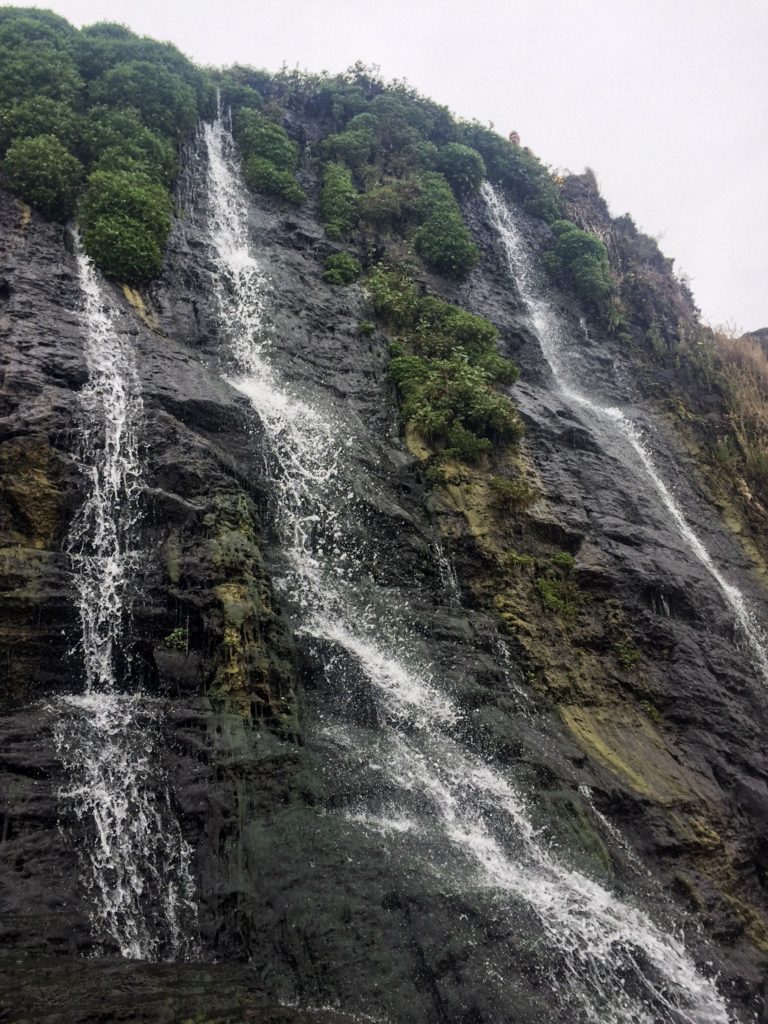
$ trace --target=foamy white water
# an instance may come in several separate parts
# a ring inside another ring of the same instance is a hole
[[[671,491],[662,478],[636,424],[619,408],[602,405],[575,384],[573,365],[567,361],[570,342],[566,326],[547,300],[540,276],[527,244],[511,210],[502,196],[486,181],[482,187],[482,193],[495,227],[504,245],[510,270],[529,313],[530,322],[561,392],[568,401],[581,408],[597,421],[611,424],[616,432],[624,439],[675,525],[686,545],[715,581],[733,614],[735,624],[758,671],[768,682],[768,639],[752,608],[740,589],[726,579],[693,529]]]
[[[221,312],[222,359],[231,382],[251,401],[262,422],[275,468],[276,519],[287,567],[279,585],[298,613],[298,630],[343,649],[365,675],[380,713],[379,750],[370,752],[372,770],[386,772],[387,787],[397,786],[404,804],[382,809],[351,808],[345,819],[392,841],[415,842],[429,832],[429,842],[445,844],[465,862],[461,877],[445,880],[470,891],[487,892],[511,913],[521,901],[538,919],[548,960],[565,966],[568,983],[550,981],[577,1024],[729,1024],[730,1015],[713,982],[698,971],[680,939],[660,929],[650,917],[596,882],[558,861],[534,827],[524,800],[508,776],[467,751],[452,735],[462,716],[434,672],[418,659],[416,640],[398,616],[395,635],[388,615],[378,614],[362,581],[365,575],[358,540],[349,540],[350,525],[357,513],[356,499],[349,487],[345,462],[350,428],[305,393],[294,393],[271,364],[264,326],[267,280],[249,246],[246,199],[228,132],[221,118],[205,128],[211,240],[218,262],[217,295]],[[422,810],[417,821],[412,813],[414,800]]]
[[[96,938],[114,942],[123,956],[135,959],[172,959],[192,953],[196,940],[195,890],[190,867],[191,854],[172,811],[167,787],[162,783],[155,746],[159,736],[161,703],[131,689],[130,654],[126,631],[139,556],[132,546],[140,513],[141,471],[139,434],[143,407],[133,352],[126,338],[115,329],[115,313],[103,293],[94,267],[78,245],[77,263],[84,304],[85,346],[88,380],[80,395],[80,464],[87,483],[84,502],[72,521],[67,541],[80,616],[84,685],[82,693],[59,697],[52,705],[55,743],[70,780],[60,793],[61,802],[76,819],[83,876]]]

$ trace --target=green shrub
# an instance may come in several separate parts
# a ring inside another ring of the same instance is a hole
[[[285,130],[279,125],[269,120],[256,110],[244,109],[238,112],[235,118],[235,138],[245,158],[258,157],[269,162],[282,171],[294,172],[298,162],[298,146],[289,139]]]
[[[5,151],[12,142],[20,139],[42,135],[54,136],[60,140],[68,149],[72,148],[77,138],[79,129],[79,119],[70,105],[42,96],[37,96],[0,110],[0,152]]]
[[[414,327],[418,314],[420,300],[417,289],[407,267],[389,267],[380,264],[367,276],[366,283],[376,313],[383,321],[397,331]]]
[[[322,155],[337,162],[342,162],[355,171],[359,171],[374,155],[377,144],[376,134],[372,125],[376,125],[376,119],[369,114],[361,114],[351,122],[347,130],[341,133],[328,136],[323,142],[321,147]],[[352,126],[357,122],[357,127]]]
[[[357,223],[358,216],[357,212],[358,194],[354,186],[350,170],[342,164],[330,162],[325,165],[323,173],[323,184],[320,197],[320,212],[328,238],[338,240],[348,235]]]
[[[142,223],[161,246],[164,242],[170,229],[170,199],[166,189],[142,175],[123,171],[110,171],[98,170],[89,175],[86,191],[80,203],[80,219],[84,227],[91,227],[102,217],[119,217]]]
[[[218,81],[221,99],[224,109],[231,108],[237,110],[244,108],[261,109],[263,105],[263,96],[248,83],[248,69],[236,65],[228,68],[219,74]]]
[[[453,347],[460,345],[471,362],[477,362],[479,358],[494,349],[498,336],[498,331],[491,322],[464,309],[433,296],[426,296],[420,300],[415,332],[421,344],[427,344],[430,338],[447,338]]]
[[[415,249],[425,262],[439,273],[457,279],[463,279],[478,261],[479,253],[463,220],[460,209],[451,189],[443,175],[429,171],[419,179],[421,195],[415,206],[424,220],[413,239]]]
[[[61,141],[52,135],[41,135],[34,137],[21,139],[13,143],[8,150],[3,165],[11,189],[27,202],[34,206],[45,216],[52,219],[67,219],[74,211],[78,188],[85,172],[81,163],[69,153]]]
[[[500,355],[497,350],[498,331],[490,321],[434,296],[420,297],[407,267],[388,267],[381,264],[371,272],[366,282],[376,312],[391,328],[407,332],[409,342],[416,354],[432,358],[448,359],[458,354],[469,363],[482,369],[490,380],[500,383],[513,383],[520,373],[514,363]]]
[[[552,564],[563,570],[568,574],[573,572],[576,564],[575,559],[569,552],[561,551],[552,556],[551,560]]]
[[[5,6],[0,9],[0,45],[17,46],[26,43],[34,43],[45,42],[58,48],[69,49],[78,32],[62,17],[50,11],[27,7]]]
[[[566,618],[573,618],[582,607],[584,596],[574,577],[575,560],[569,552],[562,551],[555,554],[549,560],[549,566],[534,580],[545,608]]]
[[[104,151],[92,166],[92,172],[103,171],[113,173],[127,173],[133,176],[140,176],[161,185],[165,183],[165,177],[157,166],[148,161],[144,153],[138,148],[127,145],[123,147],[113,147]]]
[[[628,637],[623,637],[614,641],[613,647],[618,661],[622,668],[629,670],[635,666],[641,657],[640,651]],[[660,717],[657,711],[655,717],[647,708],[646,710],[650,717],[657,721]],[[648,702],[641,702],[642,707]]]
[[[10,187],[49,216],[66,217],[73,211],[86,167],[91,173],[79,204],[86,247],[104,271],[136,284],[159,270],[161,249],[170,226],[170,201],[166,189],[178,171],[175,144],[195,125],[198,115],[213,114],[215,97],[209,73],[197,68],[172,45],[135,35],[123,26],[102,23],[77,31],[63,19],[44,11],[0,7],[0,151],[8,148],[4,167]],[[127,237],[118,238],[123,227]]]
[[[396,188],[390,185],[376,185],[360,196],[358,202],[358,208],[360,219],[380,230],[387,230],[392,228],[401,216],[401,201]]]
[[[281,170],[268,160],[258,157],[253,157],[246,162],[244,169],[244,176],[246,183],[253,191],[276,196],[294,205],[301,205],[306,199],[306,194],[289,171]]]
[[[439,157],[439,148],[431,142],[420,139],[411,142],[402,150],[400,163],[403,170],[417,174],[421,172],[434,170],[438,163]]]
[[[572,618],[578,613],[582,603],[582,596],[576,583],[569,577],[559,576],[553,569],[549,569],[534,580],[544,607],[548,610],[567,618]]]
[[[0,43],[0,106],[8,106],[37,97],[44,97],[63,102],[70,105],[74,103],[82,90],[83,84],[74,61],[70,53],[47,41],[21,43],[18,45]]]
[[[169,650],[180,651],[187,652],[189,645],[189,630],[185,627],[175,627],[162,641],[162,646]]]
[[[483,368],[490,378],[499,384],[511,385],[519,379],[519,369],[515,363],[503,356],[494,349],[478,356],[476,361],[477,365]]]
[[[603,242],[595,236],[580,229],[570,221],[556,221],[552,226],[557,239],[554,249],[545,255],[545,263],[555,279],[560,283],[572,288],[585,305],[599,315],[608,315],[613,287],[607,251]]]
[[[80,220],[83,226],[83,242],[85,249],[104,273],[130,284],[141,284],[157,276],[162,266],[162,249],[170,229],[170,199],[166,188],[142,174],[119,171],[98,170],[90,174],[86,191],[80,203]]]
[[[235,118],[235,137],[245,158],[244,177],[249,188],[260,193],[274,195],[294,205],[301,205],[306,199],[306,195],[294,177],[294,172],[298,162],[298,147],[289,138],[285,130],[255,109],[246,108],[238,111]]]
[[[414,180],[418,191],[414,206],[417,214],[422,221],[435,214],[443,213],[448,214],[460,212],[458,204],[447,180],[440,172],[425,172]]]
[[[641,700],[638,705],[652,721],[657,724],[662,721],[662,715],[656,706],[650,700]],[[632,668],[640,656],[640,652],[635,650],[632,655],[635,655],[628,664],[625,663],[620,652],[619,654],[619,660],[623,668]]]
[[[460,215],[444,216],[439,214],[431,217],[419,228],[414,237],[415,249],[428,265],[441,274],[459,280],[464,279],[479,260],[479,254]]]
[[[474,149],[459,143],[450,143],[440,149],[437,162],[438,169],[444,175],[459,198],[465,198],[477,192],[486,175],[485,164],[481,155]]]
[[[191,89],[196,102],[198,112],[201,117],[213,118],[216,110],[216,92],[208,72],[197,67],[172,44],[138,36],[122,25],[105,22],[101,22],[82,28],[75,41],[74,50],[81,74],[88,80],[96,79],[114,67],[131,62],[147,62],[164,69],[186,84]]]
[[[325,261],[325,271],[322,276],[323,281],[336,285],[347,285],[357,280],[362,272],[362,267],[359,261],[352,255],[348,253],[336,253],[328,256]]]
[[[458,125],[461,141],[479,152],[485,161],[487,177],[494,183],[499,185],[531,213],[548,221],[556,220],[562,213],[562,198],[546,167],[529,150],[511,143],[492,130],[476,122],[469,122]]]
[[[123,152],[127,157],[146,166],[148,175],[169,185],[178,171],[178,164],[174,148],[169,141],[146,127],[135,110],[127,109],[114,109],[100,105],[89,109],[82,119],[79,151],[82,159],[94,165],[107,153]]]
[[[112,107],[131,107],[136,109],[145,125],[152,130],[173,140],[181,140],[189,133],[196,123],[198,115],[197,100],[194,90],[177,74],[158,64],[145,60],[132,60],[109,69],[93,82],[90,88],[91,102]]]
[[[495,505],[498,512],[504,515],[513,510],[523,510],[533,504],[538,498],[538,492],[525,479],[514,479],[498,476],[491,476],[489,482]]]
[[[160,246],[146,224],[118,214],[99,218],[82,232],[84,249],[104,273],[132,285],[140,285],[158,276],[162,268],[162,255]]]
[[[513,440],[521,435],[521,425],[514,407],[509,399],[494,390],[486,373],[482,368],[470,365],[460,354],[447,359],[431,359],[413,355],[396,354],[389,364],[388,372],[402,398],[402,413],[429,441],[442,445],[444,453],[468,461],[474,461],[490,449],[492,439]]]

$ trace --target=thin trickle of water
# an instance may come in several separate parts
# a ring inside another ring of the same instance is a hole
[[[437,541],[434,545],[434,551],[443,592],[451,605],[461,605],[461,590],[455,567],[452,561],[446,553],[441,542]]]
[[[393,634],[391,607],[372,599],[363,560],[375,553],[376,537],[364,553],[349,535],[362,512],[348,483],[348,469],[344,460],[349,430],[305,395],[294,394],[270,363],[264,324],[266,280],[248,246],[246,201],[228,133],[221,119],[206,128],[211,241],[218,263],[217,295],[221,314],[222,361],[231,382],[249,397],[264,426],[275,474],[276,520],[287,568],[278,583],[293,608],[298,631],[342,649],[368,679],[380,718],[374,748],[356,750],[355,757],[369,759],[369,770],[386,772],[387,806],[375,808],[355,806],[347,811],[346,822],[396,842],[421,842],[430,850],[438,844],[462,860],[462,870],[448,881],[463,891],[487,892],[511,914],[520,900],[537,916],[547,954],[541,971],[552,970],[551,990],[580,1024],[729,1024],[729,1014],[712,981],[699,973],[678,937],[665,933],[645,914],[555,858],[533,826],[524,800],[506,775],[467,750],[453,737],[462,716],[439,679],[416,658],[417,643],[399,618]],[[355,749],[338,722],[325,728],[342,750]],[[425,857],[425,870],[438,870]]]
[[[566,326],[546,299],[544,289],[528,246],[511,210],[497,191],[486,181],[481,189],[493,223],[504,245],[510,270],[529,313],[530,322],[561,392],[568,401],[584,410],[598,422],[609,425],[628,445],[686,545],[715,581],[733,614],[735,623],[755,666],[768,683],[768,639],[747,600],[738,588],[726,579],[689,523],[672,493],[663,480],[637,425],[619,408],[602,405],[574,384],[578,376]]]
[[[80,395],[80,445],[78,457],[86,483],[85,498],[70,527],[67,543],[77,595],[84,676],[83,693],[60,696],[53,706],[55,743],[70,780],[60,793],[63,806],[77,821],[85,887],[97,939],[114,943],[125,957],[136,959],[176,958],[194,951],[196,916],[189,850],[171,810],[167,788],[158,783],[159,766],[155,748],[159,735],[160,703],[138,692],[124,692],[130,681],[130,652],[126,632],[139,555],[131,546],[140,513],[141,473],[139,431],[143,408],[133,352],[126,339],[115,328],[114,313],[103,295],[94,267],[77,244],[77,263],[84,304],[85,346],[88,380]]]
[[[580,793],[586,802],[591,812],[601,825],[605,831],[623,850],[627,859],[638,872],[648,875],[649,873],[637,856],[623,834],[595,805],[590,787],[582,784],[578,788]]]

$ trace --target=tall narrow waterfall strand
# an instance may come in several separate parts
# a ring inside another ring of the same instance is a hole
[[[61,697],[54,706],[56,744],[71,781],[60,798],[80,824],[83,874],[97,940],[113,943],[123,956],[135,959],[177,958],[194,950],[195,914],[189,850],[171,810],[167,788],[156,783],[159,767],[154,753],[161,703],[136,692],[124,692],[130,682],[130,657],[126,635],[130,592],[135,583],[138,555],[130,547],[139,517],[141,482],[139,431],[143,407],[132,349],[115,328],[114,316],[91,263],[77,244],[77,263],[84,304],[85,346],[88,380],[81,394],[79,458],[87,485],[84,501],[71,523],[68,544],[80,618],[84,682],[83,693]]]
[[[664,482],[636,425],[618,408],[601,405],[573,385],[573,373],[567,373],[564,364],[567,346],[566,328],[546,299],[534,266],[534,261],[511,210],[496,190],[487,181],[483,186],[483,195],[495,227],[504,245],[510,270],[529,312],[531,324],[559,387],[565,398],[599,420],[609,421],[626,441],[687,546],[716,582],[733,614],[738,629],[745,641],[755,666],[768,683],[768,640],[742,592],[723,576],[704,545],[692,528],[671,492]]]
[[[290,571],[282,583],[284,594],[298,611],[298,632],[329,641],[346,652],[365,674],[378,705],[380,729],[376,750],[388,767],[387,791],[400,793],[401,804],[421,807],[421,821],[395,807],[390,813],[392,832],[428,832],[463,858],[464,867],[458,876],[442,879],[442,886],[459,885],[492,894],[499,907],[512,913],[521,900],[535,913],[552,963],[561,965],[568,983],[554,986],[575,1020],[597,1024],[728,1024],[730,1016],[713,983],[698,972],[677,936],[666,934],[643,912],[621,900],[593,880],[561,864],[533,828],[524,801],[508,777],[465,748],[452,735],[460,714],[431,672],[413,656],[414,640],[402,624],[393,637],[388,614],[377,615],[375,601],[364,588],[364,572],[354,545],[347,544],[346,524],[355,512],[354,497],[345,480],[344,452],[352,439],[307,397],[293,394],[270,363],[262,327],[266,281],[247,245],[247,205],[244,188],[238,177],[231,140],[221,118],[206,128],[211,243],[218,262],[223,362],[232,383],[251,399],[264,427],[276,465],[276,518]],[[347,819],[362,828],[386,829],[387,821],[363,808],[352,810]],[[340,744],[348,743],[343,726],[333,727]]]

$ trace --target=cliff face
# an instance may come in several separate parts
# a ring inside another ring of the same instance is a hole
[[[313,212],[318,185],[307,168],[301,174],[311,202],[291,214],[270,200],[250,201],[248,229],[254,254],[266,276],[262,292],[267,359],[279,387],[260,406],[225,345],[222,308],[239,297],[211,241],[209,155],[201,142],[188,155],[162,278],[142,295],[103,283],[116,328],[134,353],[143,406],[140,423],[141,513],[131,544],[139,554],[126,605],[125,681],[152,701],[143,718],[152,770],[144,787],[169,794],[169,810],[190,850],[197,919],[182,963],[162,941],[154,964],[120,957],[116,943],[94,929],[79,847],[91,840],[64,793],[72,785],[55,735],[84,679],[69,532],[88,487],[88,469],[78,462],[79,394],[88,378],[80,284],[69,237],[1,195],[0,334],[3,352],[0,509],[3,583],[0,850],[2,1011],[7,1021],[343,1020],[522,1022],[728,1020],[704,979],[713,964],[735,1020],[756,1020],[767,942],[768,782],[761,741],[768,721],[765,683],[720,586],[690,546],[643,468],[607,421],[562,393],[486,202],[473,199],[466,213],[483,258],[464,286],[424,277],[432,290],[491,319],[522,372],[514,393],[527,429],[520,451],[498,450],[487,467],[446,466],[440,480],[425,481],[423,440],[402,437],[387,375],[388,337],[359,328],[372,314],[363,288],[324,284],[321,263],[331,247]],[[631,414],[657,467],[718,570],[764,618],[767,597],[757,569],[712,505],[688,448],[637,386],[634,365],[552,291],[546,301],[577,351],[572,384]],[[285,396],[329,427],[335,448],[325,504],[301,495],[294,525],[331,537],[339,554],[325,563],[326,541],[313,541],[316,563],[292,564],[281,487],[291,478]],[[526,479],[538,500],[501,509],[491,478],[509,466]],[[294,584],[328,568],[337,575],[324,611]],[[672,992],[663,961],[673,962],[690,1003],[654,1001],[647,978]],[[661,940],[684,925],[689,959]],[[521,219],[533,260],[545,241]]]

